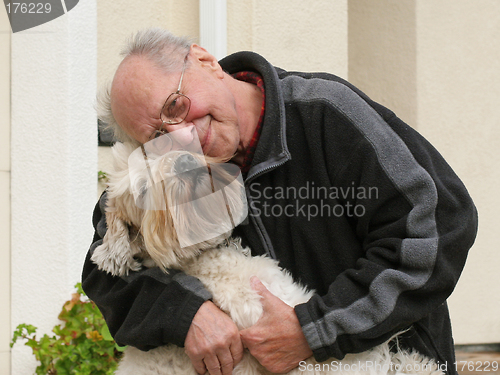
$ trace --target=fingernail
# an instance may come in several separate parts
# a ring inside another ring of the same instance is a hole
[[[250,283],[253,288],[254,286],[254,288],[259,286],[260,281],[258,277],[256,276],[252,276],[250,280]]]

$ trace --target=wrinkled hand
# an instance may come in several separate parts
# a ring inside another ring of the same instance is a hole
[[[253,326],[241,331],[240,334],[243,344],[258,361],[268,370],[274,373],[284,373],[288,372],[299,365],[299,362],[308,358],[313,354],[304,335],[296,315],[294,309],[286,304],[267,290],[267,288],[254,276],[251,281],[253,289],[257,291],[262,297],[263,313],[258,322]]]
[[[235,324],[229,317],[210,301],[206,301],[200,308],[193,319],[184,344],[186,353],[190,358],[195,369],[200,374],[204,374],[208,372],[211,375],[231,375],[235,365],[241,361],[243,354],[243,348],[238,330]]]

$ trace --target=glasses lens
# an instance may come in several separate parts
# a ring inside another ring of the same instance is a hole
[[[161,113],[162,121],[168,124],[177,124],[181,122],[186,118],[190,108],[190,99],[186,96],[182,94],[178,93],[172,93],[167,99],[165,103]]]

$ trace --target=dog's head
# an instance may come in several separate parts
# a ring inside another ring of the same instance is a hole
[[[113,147],[115,165],[115,172],[111,173],[109,178],[107,219],[108,229],[102,249],[93,258],[102,268],[115,274],[122,273],[128,267],[133,269],[138,267],[132,258],[141,250],[146,252],[156,264],[164,269],[179,267],[182,260],[196,256],[205,249],[216,247],[229,237],[233,228],[245,219],[247,212],[245,193],[238,167],[218,159],[210,158],[198,153],[182,150],[173,150],[161,155],[152,156],[142,148],[133,151],[131,146],[118,143]],[[123,223],[127,227],[136,227],[142,238],[143,248],[124,248],[124,235],[129,243],[133,242],[129,233],[125,233]]]

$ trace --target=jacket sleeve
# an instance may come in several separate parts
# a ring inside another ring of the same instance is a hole
[[[147,350],[170,343],[180,346],[184,346],[184,341],[193,318],[199,308],[211,295],[203,286],[199,280],[176,270],[169,270],[168,274],[157,268],[143,269],[137,272],[133,272],[125,277],[115,277],[99,269],[90,259],[95,248],[101,244],[106,232],[106,221],[104,213],[106,198],[105,192],[94,210],[93,223],[95,230],[94,239],[86,258],[82,276],[82,286],[86,294],[96,303],[103,315],[116,342],[122,345],[130,345],[143,350]]]
[[[465,187],[442,157],[428,142],[389,111],[373,103],[370,105],[346,87],[341,94],[344,102],[334,102],[336,116],[341,112],[344,122],[355,128],[359,135],[358,143],[353,146],[350,158],[340,170],[330,170],[330,178],[335,186],[349,186],[353,181],[367,190],[376,186],[377,196],[368,199],[360,194],[352,199],[351,205],[359,204],[365,209],[364,214],[352,221],[351,226],[361,245],[362,256],[358,259],[356,266],[341,273],[330,286],[326,295],[315,295],[310,301],[295,308],[304,332],[317,360],[323,361],[331,357],[342,358],[348,353],[363,351],[383,342],[399,331],[426,317],[441,306],[453,290],[464,267],[468,251],[475,239],[477,228],[477,212]]]

